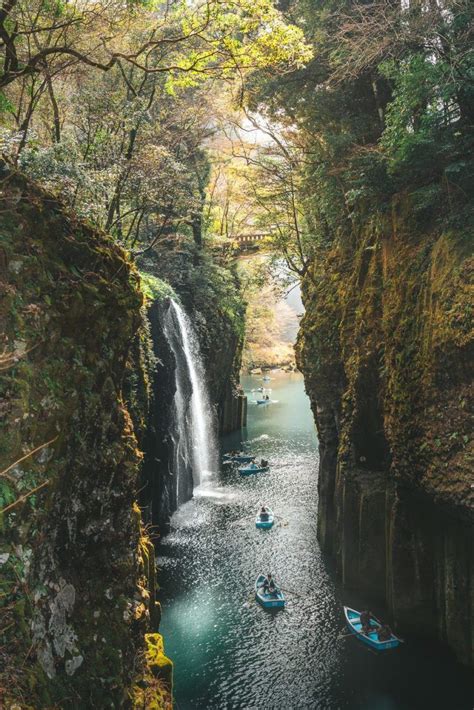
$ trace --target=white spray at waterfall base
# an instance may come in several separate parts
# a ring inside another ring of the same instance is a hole
[[[165,332],[176,359],[176,390],[174,402],[177,429],[175,445],[177,450],[175,474],[179,480],[180,472],[180,459],[192,466],[194,488],[211,482],[213,474],[217,469],[217,445],[213,413],[208,393],[204,368],[198,340],[190,319],[179,304],[172,300],[165,321]],[[178,503],[182,502],[179,493],[179,481],[177,479]],[[191,395],[189,398],[189,383],[191,387]],[[185,366],[186,372],[182,371]]]

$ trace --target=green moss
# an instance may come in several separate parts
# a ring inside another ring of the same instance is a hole
[[[130,698],[133,710],[171,710],[173,706],[173,664],[164,652],[163,638],[159,633],[145,634],[146,646],[143,661],[143,671],[141,676],[131,689]]]
[[[173,676],[173,662],[164,654],[164,644],[162,635],[157,633],[145,635],[146,650],[145,655],[147,666],[155,676],[160,678],[166,682],[170,688],[172,688]]]
[[[141,290],[149,301],[162,300],[166,298],[171,298],[179,301],[179,299],[171,285],[165,281],[150,273],[145,271],[140,271],[141,283]]]
[[[0,300],[0,320],[5,324],[6,354],[12,357],[10,365],[2,374],[0,401],[7,414],[0,430],[0,471],[39,445],[55,440],[14,469],[15,487],[7,494],[16,496],[47,480],[50,484],[3,517],[2,552],[11,556],[1,569],[2,662],[0,685],[10,688],[11,699],[27,697],[31,707],[118,707],[134,681],[134,670],[142,672],[137,659],[144,655],[144,633],[148,627],[147,576],[141,573],[137,553],[140,535],[140,513],[131,509],[136,496],[141,455],[125,399],[124,377],[135,367],[140,373],[128,391],[133,392],[133,418],[138,434],[143,426],[148,394],[146,332],[141,330],[143,297],[138,288],[139,278],[125,254],[104,235],[66,215],[58,204],[20,175],[9,174],[3,185],[0,225],[6,257],[6,297]],[[65,582],[74,601],[50,623]],[[143,597],[143,606],[135,605],[137,593]],[[151,551],[148,556],[148,573],[152,567]],[[22,201],[12,199],[20,190]],[[49,664],[46,650],[54,656]],[[45,632],[36,631],[44,623]]]
[[[308,389],[317,402],[336,411],[339,419],[339,470],[341,474],[354,464],[355,445],[361,420],[367,435],[378,429],[385,438],[390,452],[392,475],[461,507],[469,492],[469,460],[468,417],[458,403],[467,397],[466,363],[470,360],[473,346],[472,293],[469,286],[474,269],[473,259],[466,254],[464,242],[451,232],[439,234],[436,230],[421,232],[411,217],[409,197],[395,199],[392,215],[362,218],[349,239],[347,233],[328,251],[320,253],[305,281],[303,292],[306,309],[297,349],[298,361],[305,374]],[[369,422],[367,406],[372,406],[373,421]],[[381,457],[379,467],[386,465]]]

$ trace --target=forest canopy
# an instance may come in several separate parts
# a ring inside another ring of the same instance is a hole
[[[56,192],[82,216],[111,232],[120,242],[131,249],[151,245],[180,229],[191,231],[197,243],[202,242],[201,217],[209,169],[204,143],[213,134],[212,97],[222,84],[242,85],[250,71],[269,67],[281,74],[302,65],[311,55],[301,30],[286,22],[270,0],[255,0],[187,2],[122,1],[5,0],[0,11],[0,47],[3,55],[0,70],[1,149],[5,157]]]
[[[470,220],[469,196],[473,185],[472,165],[474,108],[473,6],[469,0],[391,0],[387,2],[354,2],[350,0],[255,0],[187,2],[124,1],[5,0],[0,13],[0,37],[3,59],[0,71],[1,142],[4,156],[57,193],[79,214],[109,231],[123,245],[138,255],[177,235],[189,235],[199,247],[206,235],[225,258],[235,237],[248,231],[268,236],[267,243],[299,278],[305,276],[317,251],[329,247],[341,231],[351,233],[359,214],[387,210],[395,194],[409,191],[417,220],[433,219],[464,229]]]

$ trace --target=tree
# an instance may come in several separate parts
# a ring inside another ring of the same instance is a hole
[[[188,230],[199,246],[203,243],[202,216],[209,170],[204,144],[213,130],[210,119],[212,112],[203,87],[221,82],[243,81],[254,68],[270,65],[281,72],[303,61],[308,52],[300,31],[286,24],[269,0],[226,2],[211,0],[195,4],[124,3],[117,0],[62,2],[7,0],[0,18],[4,58],[0,86],[4,86],[3,123],[11,154],[21,167],[63,195],[80,213],[116,235],[123,244],[139,252],[179,229]]]
[[[472,51],[474,8],[467,0],[392,2],[354,2],[346,0],[296,0],[287,4],[287,19],[300,24],[313,44],[314,60],[290,75],[274,76],[264,71],[255,74],[248,103],[255,112],[265,110],[275,121],[294,128],[305,157],[302,164],[300,198],[304,202],[307,222],[316,233],[315,242],[323,248],[344,232],[350,246],[361,214],[387,209],[395,192],[410,189],[420,215],[443,215],[443,219],[456,219],[473,185],[472,154],[472,124],[474,58]]]

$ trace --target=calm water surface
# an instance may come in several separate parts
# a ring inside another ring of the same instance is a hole
[[[311,412],[300,374],[275,373],[271,382],[273,403],[268,408],[250,404],[247,430],[222,442],[225,451],[237,447],[243,439],[250,452],[269,458],[272,468],[267,474],[241,479],[235,470],[222,470],[211,487],[201,490],[173,516],[173,530],[161,544],[159,561],[163,619],[160,631],[165,635],[166,652],[175,662],[175,694],[177,710],[200,709],[248,710],[259,707],[269,710],[325,709],[384,710],[470,710],[474,707],[473,678],[440,647],[410,639],[399,649],[378,655],[352,638],[336,639],[345,632],[342,614],[343,603],[356,606],[362,601],[339,587],[329,561],[321,555],[316,536],[317,496],[317,444]],[[270,571],[288,591],[285,611],[267,612],[255,603],[252,590],[257,573]],[[262,502],[270,504],[276,514],[276,523],[272,531],[257,530],[254,523],[255,511]],[[242,378],[246,391],[263,383],[256,377]]]

